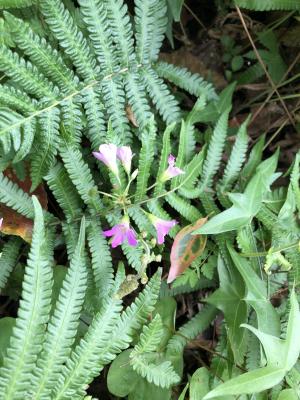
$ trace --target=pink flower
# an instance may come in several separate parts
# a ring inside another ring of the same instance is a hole
[[[105,231],[103,231],[103,235],[106,237],[113,237],[111,245],[113,249],[114,248],[118,246],[124,242],[127,239],[129,245],[133,247],[137,245],[137,241],[135,231],[131,228],[130,228],[128,216],[124,216],[120,224],[118,224],[112,227],[112,229]]]
[[[132,151],[130,147],[128,146],[123,146],[117,149],[117,157],[121,162],[125,170],[128,175],[130,174],[132,157],[133,157]]]
[[[115,144],[109,143],[111,144],[104,144],[100,145],[99,150],[99,152],[93,152],[94,157],[101,161],[118,177],[119,173],[117,163],[117,147]]]
[[[159,244],[163,244],[164,242],[165,235],[167,235],[172,228],[177,224],[177,220],[172,220],[170,221],[161,219],[157,217],[152,214],[148,214],[150,220],[154,226],[156,230],[157,234],[157,243]]]
[[[0,231],[2,226],[3,220],[3,218],[0,218]]]
[[[163,173],[160,178],[160,182],[164,182],[168,180],[181,174],[184,174],[185,172],[179,168],[175,166],[175,161],[176,159],[171,153],[168,158],[168,162],[169,166],[168,167]]]

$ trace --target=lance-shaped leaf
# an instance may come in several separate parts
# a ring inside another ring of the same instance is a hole
[[[257,169],[255,174],[248,184],[244,193],[228,193],[228,196],[232,203],[232,207],[217,215],[210,220],[202,227],[195,231],[193,234],[217,234],[238,229],[251,222],[252,218],[258,213],[262,205],[263,200],[267,191],[269,190],[270,186],[279,175],[274,173],[277,165],[278,157],[278,151],[273,156],[261,163]]]
[[[228,337],[234,356],[235,362],[241,362],[244,354],[245,346],[245,331],[239,326],[243,323],[247,321],[248,311],[247,303],[245,301],[245,285],[238,271],[231,267],[225,265],[221,257],[218,258],[218,272],[220,279],[220,288],[215,291],[212,295],[208,297],[207,302],[212,304],[223,312],[228,328]]]
[[[273,307],[268,298],[266,284],[259,278],[246,259],[241,256],[235,251],[231,245],[228,245],[228,249],[232,259],[236,267],[243,278],[247,289],[247,293],[245,299],[245,301],[253,307],[256,312],[258,321],[258,328],[265,333],[271,334],[276,336],[280,334],[280,324],[279,315]]]
[[[182,229],[175,237],[171,251],[170,260],[171,258],[171,265],[168,277],[167,282],[170,283],[178,276],[186,270],[191,264],[204,250],[206,243],[206,236],[200,235],[193,235],[193,233],[203,225],[207,220],[207,218],[201,218],[193,224],[187,226]]]
[[[267,366],[249,372],[232,379],[220,385],[206,395],[203,400],[219,397],[223,397],[229,395],[252,394],[255,392],[260,392],[276,385],[282,380],[287,372],[293,368],[299,356],[300,350],[300,342],[298,339],[300,327],[300,316],[299,307],[294,290],[293,290],[290,298],[291,306],[285,340],[264,333],[251,326],[244,324],[241,326],[246,327],[254,333],[262,343],[267,361]]]

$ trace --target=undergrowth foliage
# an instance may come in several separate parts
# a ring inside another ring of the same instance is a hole
[[[300,156],[298,152],[287,174],[288,188],[278,186],[278,150],[266,159],[263,154],[265,138],[261,137],[250,149],[246,119],[237,130],[228,127],[235,84],[230,85],[218,95],[211,84],[185,69],[157,60],[167,26],[167,4],[160,0],[135,0],[133,16],[122,0],[78,0],[78,7],[68,0],[6,0],[2,8],[17,7],[3,13],[1,27],[9,39],[0,46],[0,69],[4,74],[0,89],[0,205],[34,222],[30,247],[17,237],[3,236],[0,263],[0,291],[12,299],[20,299],[16,318],[3,317],[0,326],[8,340],[0,344],[0,399],[88,399],[89,386],[108,364],[107,385],[112,395],[131,400],[165,400],[180,398],[189,390],[191,399],[286,399],[299,395],[299,339],[300,320],[297,293],[300,283],[299,223],[300,201]],[[179,398],[179,385],[183,376],[185,346],[211,325],[220,311],[224,314],[209,367],[197,369]],[[176,295],[195,292],[202,296],[205,288],[207,293],[194,317],[180,326],[175,325]],[[48,212],[32,192],[43,184],[55,203]],[[31,187],[28,194],[7,173],[8,165],[22,181],[29,169]],[[180,89],[195,97],[195,104],[189,113],[180,107]],[[157,265],[169,266],[171,245],[172,287],[166,284]],[[291,295],[276,307],[273,300],[282,289]],[[19,290],[12,287],[16,274],[23,287]],[[0,222],[5,233],[8,214]],[[27,13],[17,8],[28,7]],[[255,2],[248,7],[258,8]]]

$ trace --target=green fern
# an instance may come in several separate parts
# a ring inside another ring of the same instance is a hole
[[[9,276],[11,272],[15,266],[18,260],[20,248],[22,243],[19,238],[11,238],[3,247],[1,256],[0,261],[0,292],[4,289],[7,282]]]
[[[5,12],[5,22],[16,45],[15,52],[4,46],[0,47],[0,68],[11,81],[0,84],[0,102],[8,108],[0,112],[0,139],[4,151],[14,163],[28,157],[32,160],[31,173],[34,181],[33,188],[46,176],[53,163],[59,136],[64,134],[59,128],[41,164],[38,159],[37,146],[46,147],[46,136],[41,135],[41,129],[49,133],[49,115],[58,113],[59,117],[53,119],[67,130],[75,143],[79,143],[84,132],[95,150],[106,138],[106,124],[109,118],[121,144],[129,144],[132,140],[132,134],[125,111],[127,103],[133,112],[140,129],[144,129],[152,113],[151,101],[155,104],[158,112],[167,123],[180,120],[181,114],[178,102],[160,76],[173,82],[177,79],[182,88],[194,94],[205,93],[211,99],[217,99],[213,87],[198,76],[190,74],[185,70],[162,64],[172,72],[168,75],[163,68],[159,68],[160,63],[156,64],[159,51],[167,26],[166,7],[164,3],[159,1],[135,2],[136,15],[131,24],[127,8],[122,0],[102,2],[98,0],[80,0],[78,10],[66,2],[67,8],[62,0],[41,0],[36,4],[43,14],[48,30],[43,38],[39,36],[30,21],[26,22],[9,13]],[[58,41],[63,51],[57,48],[54,38]],[[24,132],[30,128],[29,135]]]
[[[142,141],[142,146],[140,154],[139,163],[139,172],[137,180],[135,199],[137,201],[141,200],[145,196],[148,182],[150,175],[150,169],[153,162],[154,156],[154,148],[156,133],[156,129],[155,124],[153,119],[149,121],[147,129],[143,132]]]
[[[52,273],[51,266],[52,250],[44,229],[44,222],[42,210],[36,198],[33,197],[34,208],[36,217],[35,218],[31,250],[29,256],[28,263],[25,270],[25,275],[23,285],[22,298],[18,315],[8,351],[3,363],[3,367],[0,370],[0,391],[4,399],[11,399],[26,398],[28,387],[28,374],[32,373],[34,369],[39,352],[40,353],[49,316],[51,301],[51,285]]]
[[[47,333],[44,339],[43,349],[39,357],[31,385],[32,385],[31,391],[32,395],[35,399],[45,399],[49,398],[51,392],[71,351],[71,347],[74,341],[79,322],[79,318],[84,299],[87,283],[87,271],[85,263],[84,245],[85,243],[85,224],[83,219],[80,231],[78,242],[72,258],[71,263],[62,287],[56,304],[54,313],[50,319],[47,329]]]
[[[0,5],[0,9],[3,8],[18,8],[27,7],[35,3],[37,1],[35,0],[3,0]]]
[[[211,186],[213,181],[213,178],[218,169],[219,168],[224,147],[227,133],[227,125],[229,113],[229,110],[226,110],[219,119],[211,138],[207,152],[207,155],[203,165],[203,178],[201,179],[200,186],[201,191],[205,190]]]

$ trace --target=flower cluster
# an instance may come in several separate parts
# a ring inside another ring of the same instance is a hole
[[[118,148],[115,144],[102,144],[99,148],[99,152],[93,152],[94,157],[103,162],[111,171],[119,179],[119,171],[118,167],[117,160],[119,160],[123,166],[127,174],[130,175],[131,167],[131,163],[133,155],[130,146],[123,146]]]
[[[116,177],[120,183],[119,169],[118,162],[120,162],[129,178],[131,173],[131,169],[132,159],[134,155],[130,147],[126,146],[117,147],[114,143],[100,145],[98,152],[93,152],[94,157],[103,162]],[[129,217],[124,209],[124,215],[120,222],[112,227],[112,228],[103,232],[104,237],[111,237],[111,245],[114,248],[126,242],[131,246],[136,246],[138,243],[137,235],[134,229],[131,227]],[[166,236],[173,227],[177,224],[177,220],[164,220],[152,214],[145,212],[153,226],[155,227],[157,235],[157,244],[163,244]],[[162,174],[159,179],[160,182],[165,182],[172,178],[184,173],[181,169],[175,166],[175,158],[171,153],[168,158],[168,167]],[[138,171],[135,171],[132,175],[129,181],[128,187],[133,179],[137,176]],[[125,190],[125,196],[127,193]]]

